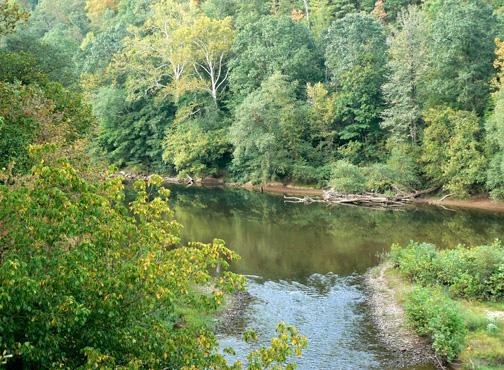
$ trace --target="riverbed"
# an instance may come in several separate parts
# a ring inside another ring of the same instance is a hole
[[[250,351],[251,347],[241,340],[241,331],[253,328],[265,341],[273,336],[276,323],[282,320],[297,327],[302,334],[308,336],[309,346],[302,358],[297,360],[300,369],[375,369],[394,368],[399,356],[389,351],[380,343],[379,336],[371,323],[362,276],[366,270],[379,262],[379,256],[387,252],[393,243],[406,243],[410,240],[430,242],[444,248],[451,248],[461,243],[468,245],[481,244],[504,236],[504,213],[470,210],[445,210],[437,207],[421,206],[408,207],[401,211],[381,211],[341,206],[286,204],[281,197],[237,189],[205,188],[172,186],[172,202],[177,220],[184,225],[183,239],[208,242],[215,238],[224,239],[229,247],[239,253],[243,259],[232,266],[233,271],[246,275],[249,279],[247,288],[253,299],[246,309],[238,328],[218,333],[222,347],[233,346],[239,355]],[[426,370],[434,367],[409,367],[410,370]]]

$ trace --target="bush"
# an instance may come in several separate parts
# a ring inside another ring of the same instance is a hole
[[[411,242],[407,247],[393,246],[390,256],[402,272],[406,274],[411,280],[426,285],[434,285],[438,284],[448,288],[451,294],[462,297],[474,297],[480,299],[500,300],[504,298],[504,246],[497,240],[492,244],[469,248],[461,246],[451,250],[444,250],[438,251],[433,245],[422,243],[422,244]]]
[[[366,179],[362,172],[360,168],[344,160],[340,160],[335,163],[333,167],[331,176],[330,185],[335,191],[345,193],[363,193],[366,189]]]
[[[331,169],[329,165],[327,165],[316,167],[313,166],[304,162],[293,162],[291,169],[291,179],[294,183],[303,184],[316,184],[321,186],[326,185],[330,177]]]
[[[112,179],[97,184],[86,181],[65,161],[53,165],[41,164],[35,167],[33,177],[23,179],[29,185],[0,186],[0,364],[10,368],[81,368],[126,369],[151,368],[155,369],[206,368],[230,369],[224,357],[217,352],[218,346],[215,335],[191,316],[212,313],[222,302],[224,294],[244,285],[244,278],[227,271],[230,261],[239,258],[235,253],[226,248],[223,241],[217,240],[209,244],[197,243],[181,244],[180,225],[175,221],[167,200],[169,190],[161,188],[154,198],[154,190],[163,180],[158,176],[151,176],[148,182],[138,181],[134,184],[136,198],[126,205],[122,179]],[[278,365],[306,346],[306,338],[302,337],[291,327],[281,324],[270,348],[251,353],[247,359],[262,368]],[[214,271],[219,264],[223,274],[217,280]]]
[[[382,193],[394,193],[397,187],[395,185],[395,181],[394,179],[396,174],[385,164],[377,163],[363,169],[367,180],[366,183],[366,189],[367,189],[373,192]]]
[[[409,191],[420,188],[421,184],[419,173],[420,171],[418,163],[417,163],[419,155],[419,147],[413,144],[398,143],[394,143],[390,151],[390,156],[387,161],[387,165],[393,175],[394,185],[403,190]]]
[[[434,291],[426,288],[417,287],[408,295],[405,307],[407,317],[409,321],[420,335],[429,336],[432,341],[432,346],[436,354],[451,363],[463,350],[467,331],[462,316],[459,312],[454,302],[438,291]]]
[[[425,284],[430,284],[436,279],[432,272],[432,268],[433,260],[436,256],[436,248],[433,244],[412,242],[405,248],[398,245],[393,245],[390,252],[390,256],[404,274],[410,279],[418,283]]]

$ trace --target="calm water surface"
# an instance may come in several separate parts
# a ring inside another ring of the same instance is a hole
[[[302,334],[308,337],[309,347],[298,362],[300,369],[389,369],[394,355],[381,346],[370,322],[370,316],[365,303],[366,294],[362,285],[362,273],[379,262],[379,255],[388,251],[392,243],[406,243],[410,240],[427,241],[444,248],[453,247],[460,243],[471,245],[484,243],[504,236],[504,214],[475,211],[454,211],[428,207],[413,207],[400,212],[371,210],[347,207],[329,207],[318,204],[313,205],[285,204],[281,197],[239,190],[199,188],[171,187],[173,207],[177,218],[184,226],[184,239],[208,242],[215,238],[224,239],[229,247],[239,253],[243,259],[233,266],[233,270],[249,277],[248,289],[254,298],[243,319],[243,329],[253,329],[266,340],[274,335],[275,325],[282,320],[297,327]],[[250,352],[250,347],[241,340],[240,329],[232,333],[220,333],[222,347],[231,346],[240,354]]]

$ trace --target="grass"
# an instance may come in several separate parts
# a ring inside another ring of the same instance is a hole
[[[459,359],[464,369],[472,369],[487,370],[504,369],[504,316],[499,320],[489,318],[486,314],[490,311],[499,311],[504,312],[504,303],[488,302],[479,302],[467,300],[460,301],[462,315],[469,331],[466,348],[461,354]]]

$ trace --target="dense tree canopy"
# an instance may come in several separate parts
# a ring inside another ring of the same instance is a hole
[[[31,14],[27,22],[20,22],[17,32],[13,32],[15,23],[26,18],[23,9],[3,0],[2,33],[11,32],[4,38],[0,54],[0,72],[5,83],[44,86],[50,81],[57,81],[70,90],[82,92],[98,120],[97,140],[92,140],[93,152],[120,166],[147,170],[155,168],[183,176],[222,176],[232,179],[297,181],[327,185],[334,161],[345,160],[364,167],[387,164],[400,151],[415,168],[416,186],[432,186],[433,177],[419,155],[423,146],[425,123],[432,110],[452,109],[456,111],[474,112],[481,127],[487,116],[486,130],[474,133],[478,148],[485,148],[488,179],[477,180],[467,191],[480,191],[487,180],[489,190],[498,185],[498,142],[483,136],[498,132],[498,93],[491,98],[493,80],[496,72],[493,65],[496,36],[503,33],[500,2],[479,0],[382,0],[203,0],[199,1],[159,0],[148,2],[141,0],[70,0],[23,2]],[[265,119],[280,127],[287,124],[280,112],[296,112],[281,135],[276,133],[269,149],[257,152],[256,127],[252,124],[260,114],[251,107],[259,103],[268,107]],[[265,93],[263,83],[275,75],[280,76],[285,90]],[[258,170],[257,164],[269,158],[276,170]],[[440,185],[448,185],[448,175]]]
[[[445,104],[457,109],[473,110],[481,114],[485,107],[489,94],[489,85],[493,72],[492,63],[494,56],[496,29],[496,20],[491,7],[481,0],[462,1],[452,0],[438,2],[436,10],[427,13],[429,25],[427,45],[428,69],[424,78],[424,86],[423,93],[425,101],[431,106]]]
[[[238,99],[243,98],[260,86],[262,81],[271,76],[274,72],[278,72],[288,77],[292,81],[297,80],[301,87],[308,82],[318,81],[321,77],[321,64],[314,43],[306,26],[293,20],[286,16],[266,16],[253,23],[248,25],[237,34],[233,47],[233,52],[236,56],[231,62],[231,71],[230,78],[232,92],[236,94]]]
[[[327,32],[325,57],[331,84],[337,95],[336,105],[337,109],[336,114],[341,126],[339,135],[343,142],[353,141],[357,142],[368,141],[375,141],[379,132],[379,119],[383,109],[382,86],[385,80],[387,67],[386,40],[382,25],[371,16],[360,14],[351,14],[334,22]]]

